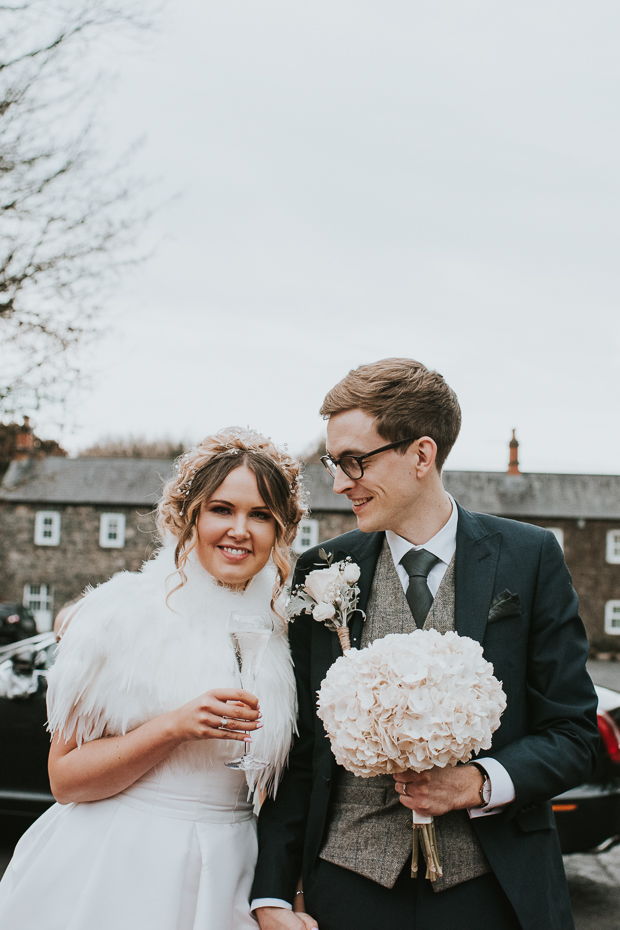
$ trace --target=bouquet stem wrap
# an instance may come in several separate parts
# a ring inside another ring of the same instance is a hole
[[[336,630],[338,636],[343,653],[343,655],[351,648],[350,635],[348,627],[341,627]]]
[[[438,857],[436,834],[433,817],[424,815],[412,810],[413,830],[413,841],[411,871],[412,877],[417,877],[419,865],[419,846],[422,845],[426,866],[426,878],[433,881],[444,874]]]

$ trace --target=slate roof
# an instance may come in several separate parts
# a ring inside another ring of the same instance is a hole
[[[446,488],[465,509],[502,516],[525,518],[532,517],[602,519],[620,520],[620,475],[602,475],[527,473],[519,476],[510,476],[505,473],[482,472],[446,471],[444,476]]]
[[[504,473],[464,471],[444,471],[444,483],[448,491],[465,509],[502,516],[523,518],[546,517],[553,518],[620,519],[620,475],[591,475],[530,473],[512,477]],[[312,510],[350,511],[350,504],[344,496],[333,494],[331,478],[321,464],[306,467]]]
[[[150,507],[157,501],[163,482],[172,473],[172,462],[168,460],[158,460],[123,458],[72,458],[50,457],[39,460],[28,460],[21,462],[12,462],[0,486],[0,501],[27,502],[53,504],[87,504],[122,505]]]
[[[156,502],[163,482],[172,472],[172,463],[168,460],[93,458],[87,457],[74,459],[51,457],[45,459],[11,463],[0,487],[0,501],[27,502],[46,504],[87,504],[151,506]],[[551,518],[620,519],[620,475],[591,475],[528,473],[520,476],[509,476],[505,473],[446,471],[444,477],[446,487],[459,503],[467,509],[509,517],[529,518],[544,517]],[[305,473],[312,511],[350,512],[350,504],[345,497],[333,494],[331,478],[322,465],[308,465]]]

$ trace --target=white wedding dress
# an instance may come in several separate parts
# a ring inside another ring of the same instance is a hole
[[[186,743],[119,795],[101,801],[53,806],[23,835],[0,885],[0,929],[5,930],[249,930],[258,926],[249,912],[249,898],[257,849],[253,807],[244,773],[227,768],[224,763],[242,752],[240,742],[208,740]],[[89,594],[64,636],[56,664],[50,672],[48,698],[50,725],[56,733],[77,733],[78,742],[123,733],[216,687],[240,687],[234,654],[226,632],[226,619],[232,610],[250,608],[268,611],[274,579],[273,566],[266,567],[241,594],[218,586],[194,558],[187,567],[188,583],[165,602],[166,591],[177,584],[171,550],[165,549],[139,573],[119,575]],[[256,753],[272,762],[259,776],[260,787],[274,787],[285,763],[295,720],[294,680],[286,636],[271,636],[256,688],[266,724],[253,738]]]

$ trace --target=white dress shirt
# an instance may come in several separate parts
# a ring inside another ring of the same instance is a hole
[[[397,573],[405,594],[409,583],[409,575],[400,563],[403,556],[412,549],[416,551],[423,548],[435,555],[440,561],[433,566],[427,578],[427,584],[434,598],[456,549],[456,538],[458,518],[458,511],[454,499],[449,495],[452,506],[451,515],[446,523],[435,536],[422,545],[414,545],[404,538],[388,530],[386,536]],[[470,818],[493,815],[499,813],[501,809],[515,798],[515,789],[511,778],[504,766],[497,759],[485,758],[479,762],[488,774],[491,786],[491,794],[489,802],[485,807],[467,810]],[[292,908],[292,904],[280,899],[264,898],[251,901],[251,910],[265,906]]]

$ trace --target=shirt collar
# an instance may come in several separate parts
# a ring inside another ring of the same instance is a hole
[[[456,548],[456,538],[458,518],[458,509],[452,496],[448,494],[452,507],[451,515],[446,523],[435,536],[422,545],[415,546],[409,541],[390,530],[386,530],[386,536],[395,566],[399,564],[402,558],[408,551],[413,550],[425,549],[435,555],[447,565],[451,560]]]

